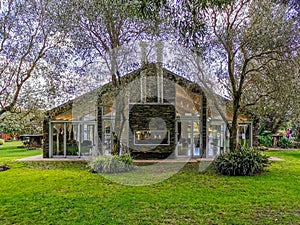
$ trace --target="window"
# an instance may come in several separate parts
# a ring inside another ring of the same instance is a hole
[[[169,145],[170,143],[170,134],[168,130],[141,130],[139,131],[135,131],[134,134],[134,141],[135,145]]]

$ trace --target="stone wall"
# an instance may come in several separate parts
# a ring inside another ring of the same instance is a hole
[[[134,158],[165,158],[169,156],[174,153],[175,149],[175,120],[176,112],[174,105],[170,104],[134,104],[129,106],[130,110],[129,115],[129,148],[131,153]],[[149,144],[145,145],[141,145],[135,144],[134,136],[136,131],[147,131],[147,130],[151,131],[160,130],[167,130],[169,133],[169,140],[168,144],[163,143],[159,144],[151,144],[155,142],[153,141],[149,140]]]

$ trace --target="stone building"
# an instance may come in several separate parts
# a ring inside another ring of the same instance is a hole
[[[112,82],[53,109],[48,111],[44,123],[44,157],[88,157],[96,155],[108,155],[118,147],[118,152],[130,152],[135,159],[156,159],[184,157],[214,157],[228,148],[228,134],[225,123],[209,106],[209,100],[200,86],[165,69],[159,64],[148,64],[137,70],[121,77],[119,88],[115,88]],[[242,144],[252,145],[252,123],[246,120],[239,122],[239,136],[237,137]]]

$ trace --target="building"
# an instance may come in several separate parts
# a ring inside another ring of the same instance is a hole
[[[155,159],[186,157],[214,157],[228,148],[228,134],[225,123],[209,103],[211,101],[201,87],[197,84],[192,82],[165,69],[159,64],[148,64],[139,69],[120,78],[121,88],[115,89],[113,83],[109,83],[94,91],[86,94],[48,111],[44,123],[44,157],[87,157],[95,155],[109,155],[118,146],[119,151],[129,151],[135,159]],[[252,123],[246,120],[239,122],[239,141],[243,144],[252,146]]]

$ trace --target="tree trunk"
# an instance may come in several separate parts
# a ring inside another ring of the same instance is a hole
[[[239,102],[239,98],[237,97],[236,96],[233,100],[233,115],[231,127],[229,130],[230,134],[229,144],[231,152],[232,151],[238,148],[237,138],[238,120],[238,118]]]
[[[125,122],[125,117],[124,113],[125,107],[125,96],[123,96],[122,92],[121,94],[117,92],[115,96],[115,116],[114,135],[114,139],[111,153],[114,155],[119,155],[120,153],[121,141],[121,137],[123,130]]]
[[[232,124],[230,129],[229,130],[230,135],[229,142],[230,150],[232,151],[236,149],[237,147],[237,122],[234,123],[232,120]]]

